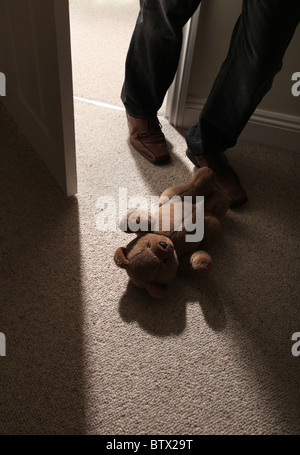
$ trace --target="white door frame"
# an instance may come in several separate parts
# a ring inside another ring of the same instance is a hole
[[[166,114],[171,124],[177,127],[182,127],[183,125],[184,114],[187,98],[190,75],[194,53],[195,42],[198,26],[201,4],[200,4],[193,16],[188,22],[183,29],[183,37],[181,54],[176,75],[167,95]]]

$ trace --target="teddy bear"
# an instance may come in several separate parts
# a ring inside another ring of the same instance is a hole
[[[230,201],[228,197],[216,187],[215,176],[212,170],[207,167],[202,167],[196,171],[188,182],[169,187],[160,195],[158,207],[155,213],[150,212],[132,211],[122,220],[120,226],[123,231],[136,234],[135,238],[129,242],[127,246],[117,248],[114,254],[115,264],[119,267],[125,269],[130,279],[136,286],[146,289],[151,296],[159,300],[167,296],[169,286],[175,278],[177,273],[188,274],[200,274],[207,270],[212,262],[211,256],[203,249],[209,247],[219,237],[221,230],[221,222],[229,207]],[[197,217],[202,219],[202,223],[204,235],[196,235],[197,225]],[[167,218],[168,224],[164,224]]]

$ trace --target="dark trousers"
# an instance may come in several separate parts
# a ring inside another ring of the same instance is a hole
[[[300,0],[243,0],[242,11],[234,28],[228,53],[220,69],[197,123],[190,128],[186,136],[187,145],[193,154],[208,154],[223,151],[235,145],[238,137],[262,98],[270,90],[275,75],[280,71],[284,54],[300,20]],[[182,28],[196,10],[201,0],[140,0],[140,10],[129,48],[126,60],[125,77],[121,97],[127,111],[133,116],[143,118],[156,115],[176,72],[182,44]]]

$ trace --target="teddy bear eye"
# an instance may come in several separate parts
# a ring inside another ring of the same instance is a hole
[[[147,248],[150,248],[150,243],[148,243],[147,246]]]

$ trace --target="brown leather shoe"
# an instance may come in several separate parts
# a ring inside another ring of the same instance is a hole
[[[130,116],[127,111],[127,117],[130,134],[130,141],[134,148],[148,160],[154,164],[159,164],[170,159],[170,157],[165,137],[161,130],[160,124],[156,116],[148,119],[140,119]]]
[[[194,165],[198,167],[202,167],[206,166],[213,170],[215,174],[216,178],[216,183],[217,187],[227,195],[231,200],[230,207],[241,205],[247,202],[248,198],[242,186],[236,173],[230,166],[224,152],[219,153],[214,155],[193,155],[189,149],[188,149],[186,153],[187,157],[192,161]]]

